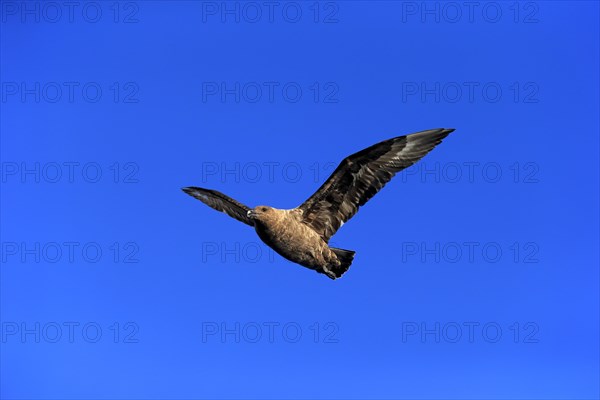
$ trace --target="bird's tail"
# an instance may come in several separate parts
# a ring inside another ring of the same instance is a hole
[[[354,251],[347,250],[335,248],[330,249],[335,253],[337,257],[340,262],[340,266],[330,266],[331,270],[336,274],[336,278],[340,278],[349,268],[353,261],[355,253]]]

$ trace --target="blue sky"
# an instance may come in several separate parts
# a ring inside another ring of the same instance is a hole
[[[598,2],[480,2],[471,6],[456,2],[168,2],[164,1],[55,3],[2,1],[0,33],[1,334],[1,397],[9,399],[276,398],[440,398],[599,398],[598,114]],[[395,178],[331,239],[334,246],[357,251],[354,263],[344,278],[334,281],[284,260],[260,242],[252,229],[181,193],[180,187],[199,186],[219,190],[252,207],[261,203],[291,209],[311,195],[345,156],[388,138],[440,126],[457,130],[423,160]]]

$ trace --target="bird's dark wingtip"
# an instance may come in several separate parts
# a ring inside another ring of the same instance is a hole
[[[440,128],[437,134],[434,135],[437,140],[438,145],[443,139],[444,139],[451,133],[455,131],[455,129],[453,128]]]
[[[194,187],[184,187],[180,189],[187,194],[193,196],[195,192],[196,192],[198,188]]]
[[[441,139],[445,138],[451,133],[455,131],[455,129],[453,128],[442,128],[440,133]]]
[[[438,143],[445,138],[451,133],[456,130],[453,128],[437,128],[428,130],[417,132],[407,135],[406,134],[406,139],[411,140],[417,142],[417,141],[424,142],[430,142],[434,141]]]
[[[455,131],[455,128],[437,128],[425,132],[429,132],[431,134],[440,135],[447,135]]]

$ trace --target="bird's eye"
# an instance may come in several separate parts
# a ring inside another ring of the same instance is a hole
[[[261,210],[261,211],[266,212],[267,210],[267,208],[266,207],[262,207]]]

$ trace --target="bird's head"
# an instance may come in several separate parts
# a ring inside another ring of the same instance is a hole
[[[274,214],[274,210],[272,207],[266,206],[257,206],[247,212],[247,216],[252,219],[261,221],[267,219]]]

